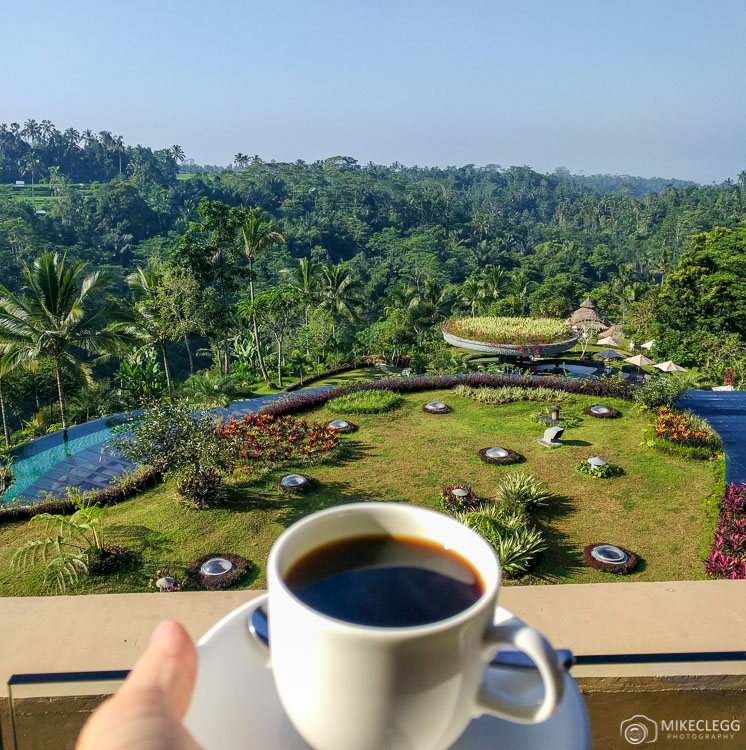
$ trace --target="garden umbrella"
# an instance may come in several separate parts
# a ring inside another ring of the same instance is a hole
[[[616,347],[620,346],[620,342],[612,336],[608,336],[597,341],[598,345],[602,345]]]
[[[617,352],[612,349],[605,349],[592,355],[604,360],[619,359],[623,359],[624,355]]]
[[[638,367],[638,374],[641,367],[650,366],[655,364],[652,360],[648,358],[641,354],[631,357],[625,359],[624,361],[628,363],[632,364]]]
[[[667,372],[687,372],[686,368],[684,368],[676,364],[673,361],[669,360],[668,361],[660,363],[654,365],[654,367],[662,371]]]
[[[655,344],[655,340],[649,340],[641,345],[640,348],[642,349],[651,350]]]

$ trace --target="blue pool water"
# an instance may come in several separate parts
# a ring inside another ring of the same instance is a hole
[[[68,431],[68,439],[64,441],[62,432],[56,432],[33,440],[11,451],[14,457],[13,470],[17,478],[10,489],[0,497],[0,504],[14,501],[22,503],[38,502],[45,493],[51,493],[56,496],[64,496],[67,487],[77,487],[85,491],[106,489],[116,477],[135,469],[134,464],[106,446],[115,425],[122,420],[124,415],[115,415],[72,427]],[[218,417],[237,416],[257,411],[264,405],[280,399],[292,398],[291,394],[280,393],[233,403],[228,409],[209,410]],[[320,386],[304,389],[303,394],[323,390],[332,386]]]

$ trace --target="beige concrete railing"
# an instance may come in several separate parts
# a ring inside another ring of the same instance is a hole
[[[505,587],[499,602],[523,620],[545,633],[555,647],[569,648],[577,655],[746,651],[746,581],[699,581],[695,582],[585,584],[581,585]],[[12,674],[117,670],[130,668],[145,646],[152,628],[163,618],[178,619],[196,639],[225,614],[261,592],[252,591],[0,598],[0,717],[5,748],[11,747],[7,715],[7,681]],[[619,743],[619,721],[635,713],[674,712],[743,712],[746,683],[746,662],[697,664],[651,664],[575,667],[573,673],[586,697],[596,746],[611,749],[626,746]],[[38,750],[44,750],[43,737],[54,737],[54,750],[72,747],[75,732],[96,700],[60,701],[37,704],[33,709],[48,716],[46,729],[43,720],[34,722],[39,731]],[[702,740],[695,746],[704,750],[711,746]],[[746,725],[742,731],[746,747]]]

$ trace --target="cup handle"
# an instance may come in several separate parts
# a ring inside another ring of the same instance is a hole
[[[250,647],[261,655],[266,661],[265,666],[271,670],[271,665],[269,660],[270,652],[269,646],[265,638],[258,631],[255,620],[258,610],[262,610],[265,614],[268,601],[268,594],[263,594],[252,601],[252,605],[249,613],[248,624]]]
[[[477,715],[488,714],[511,721],[524,724],[534,724],[546,720],[554,713],[562,698],[564,687],[564,675],[559,666],[555,652],[545,638],[537,631],[527,626],[506,624],[501,625],[491,624],[484,636],[484,646],[490,657],[494,655],[496,648],[507,647],[516,648],[531,658],[540,673],[544,687],[544,699],[538,704],[521,704],[498,695],[490,691],[484,680],[476,697]]]

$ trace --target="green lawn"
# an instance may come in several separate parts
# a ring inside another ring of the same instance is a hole
[[[406,395],[401,407],[387,414],[353,417],[360,430],[342,437],[345,453],[332,463],[309,467],[297,462],[260,479],[231,481],[223,506],[207,511],[186,510],[177,504],[173,483],[164,484],[108,510],[109,540],[142,552],[142,564],[134,570],[107,577],[87,578],[72,593],[144,591],[157,570],[180,575],[189,560],[210,552],[234,552],[248,557],[255,565],[244,586],[263,589],[266,556],[273,541],[288,524],[315,510],[345,502],[380,500],[436,507],[441,486],[452,481],[470,481],[479,496],[490,497],[500,474],[518,470],[540,476],[560,497],[537,517],[550,543],[537,568],[519,583],[595,582],[617,580],[612,576],[585,567],[581,550],[587,543],[605,541],[628,547],[642,558],[637,571],[625,580],[643,581],[703,578],[701,558],[714,529],[713,498],[720,475],[720,463],[688,461],[655,452],[639,444],[647,421],[627,401],[603,400],[623,413],[619,420],[601,420],[585,417],[579,427],[565,432],[566,446],[551,452],[535,442],[541,431],[527,416],[540,407],[532,402],[488,407],[443,391]],[[39,570],[18,575],[8,570],[12,550],[40,533],[24,522],[0,526],[0,595],[45,594]],[[575,463],[597,453],[625,469],[624,477],[595,482],[573,473]],[[273,483],[287,470],[301,470],[318,480],[319,488],[303,496],[285,495]],[[479,449],[493,445],[510,447],[526,457],[524,463],[510,467],[487,466],[475,455]],[[562,407],[564,415],[582,415],[582,409],[599,399],[573,395]],[[423,413],[420,406],[430,399],[442,399],[454,407],[453,413],[436,416]],[[338,415],[325,408],[305,414],[321,422]],[[346,373],[334,380],[352,379],[363,374]]]

